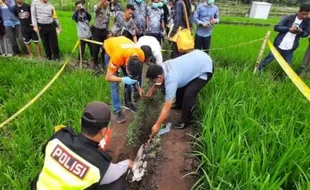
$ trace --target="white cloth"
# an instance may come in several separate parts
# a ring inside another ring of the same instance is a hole
[[[287,32],[279,46],[280,49],[285,50],[291,50],[293,47],[296,36],[297,35],[290,32]],[[298,19],[297,15],[296,18],[294,22],[293,26],[297,26],[297,27],[301,24],[302,20]]]
[[[107,184],[109,184],[117,180],[127,171],[129,166],[129,161],[127,160],[123,160],[125,161],[118,162],[117,164],[111,163],[100,183],[100,185]]]
[[[162,63],[163,59],[162,57],[161,48],[160,44],[156,38],[151,36],[144,36],[140,37],[137,43],[138,46],[140,47],[144,45],[148,45],[152,50],[153,56],[154,56],[156,60],[156,64],[158,64]]]

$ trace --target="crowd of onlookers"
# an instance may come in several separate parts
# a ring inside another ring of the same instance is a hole
[[[92,18],[90,11],[85,8],[83,0],[75,2],[76,10],[71,18],[77,23],[78,33],[78,37],[103,42],[108,38],[112,36],[124,36],[136,43],[138,39],[145,35],[155,37],[161,45],[163,40],[173,36],[183,28],[187,28],[186,21],[186,15],[189,19],[190,28],[194,22],[197,26],[196,34],[194,38],[195,44],[195,49],[202,49],[209,53],[213,26],[219,22],[219,11],[213,0],[207,0],[207,2],[197,2],[194,0],[151,0],[151,2],[147,2],[143,0],[130,0],[123,10],[120,4],[117,0],[101,0],[94,7],[94,20],[92,26],[90,22]],[[22,0],[0,0],[0,55],[5,56],[12,56],[22,54],[28,52],[29,56],[33,56],[31,42],[35,44],[37,57],[41,58],[41,52],[39,44],[39,40],[41,40],[45,51],[45,58],[49,60],[59,60],[60,56],[57,35],[61,33],[61,26],[56,13],[55,7],[47,0],[33,0],[31,5],[22,2]],[[276,37],[275,46],[288,63],[292,64],[293,52],[298,46],[299,37],[308,37],[310,29],[308,14],[309,14],[309,4],[303,4],[297,14],[285,17],[280,23],[275,26],[275,31],[279,32],[280,37]],[[105,51],[103,46],[90,43],[91,42],[81,41],[81,52],[83,57],[86,44],[88,45],[93,62],[94,68],[106,67]],[[184,54],[178,51],[177,42],[171,41],[172,52],[171,57],[174,58]],[[258,69],[261,70],[273,59],[271,52]],[[303,72],[308,64],[306,55],[302,66]],[[112,28],[109,23],[113,21]],[[101,60],[98,58],[101,53]]]
[[[145,35],[156,37],[160,45],[171,29],[171,35],[176,33],[179,27],[185,27],[185,21],[184,14],[190,17],[192,21],[198,20],[199,25],[196,39],[198,48],[209,49],[211,38],[211,32],[213,25],[219,21],[218,8],[209,0],[208,5],[202,8],[198,8],[196,13],[194,13],[197,6],[195,1],[184,0],[186,7],[186,11],[184,11],[182,0],[154,0],[148,3],[143,0],[130,0],[123,11],[120,4],[115,0],[100,0],[98,4],[94,6],[94,20],[92,26],[90,22],[92,18],[90,11],[85,8],[83,0],[75,2],[76,10],[71,18],[77,23],[78,33],[78,37],[89,39],[96,41],[103,42],[109,37],[114,36],[125,36],[135,42],[141,37]],[[31,5],[22,2],[22,0],[4,0],[0,2],[0,21],[1,25],[0,32],[0,54],[4,56],[12,56],[24,53],[28,50],[29,55],[33,56],[31,45],[31,41],[36,45],[37,55],[41,57],[39,41],[41,39],[45,52],[45,57],[49,60],[59,60],[59,51],[57,34],[61,33],[61,26],[56,13],[55,7],[47,0],[34,0]],[[104,57],[105,52],[102,46],[83,41],[81,43],[82,55],[85,51],[85,45],[87,44],[91,53],[95,67],[99,65],[99,60],[98,56],[101,49],[102,58],[101,62],[105,62]],[[180,54],[177,50],[175,42],[173,45],[173,58]],[[109,28],[111,19],[114,21],[113,26]],[[212,12],[206,14],[203,12],[207,10]]]

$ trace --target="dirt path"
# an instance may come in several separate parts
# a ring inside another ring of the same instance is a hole
[[[127,120],[126,122],[122,124],[118,124],[115,119],[114,115],[112,119],[113,125],[111,129],[112,129],[112,135],[111,142],[110,146],[107,151],[113,159],[113,162],[117,162],[129,158],[134,159],[136,155],[136,149],[132,149],[127,147],[126,144],[126,131],[129,124],[133,119],[133,114],[126,111],[124,111],[124,114]]]
[[[183,130],[174,130],[172,127],[170,133],[164,134],[161,139],[159,147],[157,151],[156,158],[148,161],[148,171],[141,182],[131,183],[133,184],[127,184],[127,189],[132,190],[189,190],[195,182],[195,176],[182,177],[185,175],[195,170],[198,166],[194,159],[189,157],[189,154],[192,150],[191,144],[192,138],[188,135],[193,133],[193,127],[189,127]],[[133,149],[126,146],[126,134],[128,126],[133,120],[133,114],[126,111],[124,111],[127,121],[123,124],[118,124],[113,117],[112,138],[111,147],[108,149],[108,153],[112,156],[114,163],[128,158],[134,160],[138,149]],[[150,117],[154,114],[150,114],[146,119],[140,135],[142,135],[148,131],[150,132],[152,126],[158,117]],[[175,123],[180,117],[180,111],[172,110],[168,119],[170,121]]]
[[[192,139],[188,134],[192,134],[194,130],[190,127],[183,130],[179,130],[171,129],[171,131],[163,136],[161,140],[159,150],[156,157],[155,161],[151,162],[148,174],[142,183],[140,190],[148,189],[153,190],[189,190],[195,182],[194,176],[189,176],[183,177],[188,173],[192,172],[197,166],[194,159],[188,156],[192,149],[190,143]],[[180,116],[180,112],[172,110],[169,120],[170,121],[175,123]]]

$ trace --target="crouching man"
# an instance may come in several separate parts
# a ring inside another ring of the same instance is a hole
[[[165,120],[170,112],[171,108],[176,109],[182,109],[182,113],[181,118],[178,123],[174,127],[177,129],[183,129],[188,126],[191,119],[192,112],[197,100],[198,93],[208,82],[212,78],[213,72],[213,63],[209,55],[200,50],[196,50],[191,52],[174,59],[170,60],[158,65],[154,65],[150,66],[147,72],[146,77],[154,84],[153,86],[146,95],[149,97],[153,95],[159,87],[164,87],[165,91],[165,102],[159,117],[157,121],[152,128],[152,137],[157,134],[162,124]],[[174,98],[176,103],[173,105]]]
[[[33,180],[31,189],[56,189],[60,190],[71,189],[78,189],[97,190],[101,189],[108,190],[120,190],[124,189],[125,181],[124,177],[122,177],[129,168],[132,168],[133,163],[130,159],[122,161],[116,164],[111,162],[111,157],[105,151],[109,143],[109,139],[111,138],[111,130],[108,126],[110,121],[111,113],[109,107],[102,102],[92,102],[85,107],[81,120],[81,134],[76,134],[71,127],[64,127],[58,130],[49,140],[45,146],[45,156],[43,168],[37,177]]]

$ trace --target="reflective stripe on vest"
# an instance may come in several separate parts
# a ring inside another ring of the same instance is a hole
[[[57,189],[59,190],[63,189],[78,190],[87,188],[95,183],[99,182],[100,178],[100,173],[99,168],[91,164],[78,155],[73,152],[60,141],[58,139],[54,139],[48,143],[46,147],[44,165],[39,177],[37,184],[37,190],[53,189]]]

